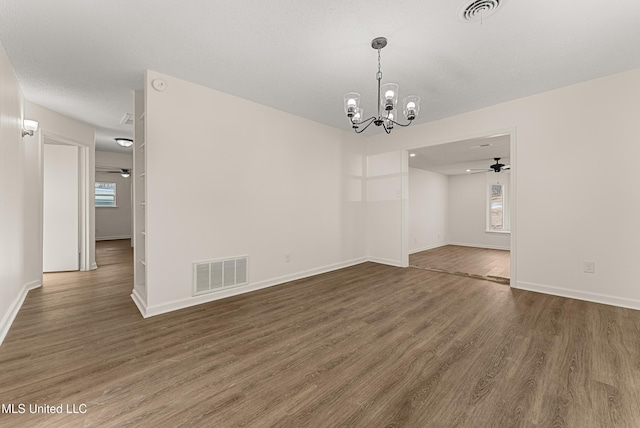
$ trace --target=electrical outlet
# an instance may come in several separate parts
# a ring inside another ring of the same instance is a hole
[[[284,256],[284,262],[286,263],[290,263],[291,261],[291,254],[289,253],[285,253]]]
[[[595,262],[593,261],[589,261],[585,260],[584,262],[583,260],[583,272],[586,273],[594,273],[595,271]]]

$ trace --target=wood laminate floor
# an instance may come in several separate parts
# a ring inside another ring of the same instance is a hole
[[[98,271],[46,275],[45,287],[30,292],[0,350],[0,395],[2,404],[87,405],[85,414],[0,414],[0,426],[22,427],[123,426],[162,427],[192,426],[227,427],[640,427],[640,312],[512,289],[498,283],[416,269],[404,269],[368,263],[144,320],[129,297],[132,288],[131,251],[127,243],[99,243],[98,247]]]
[[[409,257],[409,265],[416,267],[449,273],[466,275],[493,280],[508,284],[510,276],[510,251],[451,245],[446,245],[441,247],[412,254]]]

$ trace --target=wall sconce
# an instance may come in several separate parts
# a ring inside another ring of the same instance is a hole
[[[129,147],[134,144],[132,139],[124,138],[115,138],[115,141],[121,146],[127,148],[125,147]]]
[[[23,137],[27,135],[32,136],[33,136],[34,132],[37,131],[39,123],[37,122],[38,121],[25,119],[24,121],[23,119],[23,126],[22,135]]]

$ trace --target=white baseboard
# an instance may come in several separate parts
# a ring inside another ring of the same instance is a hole
[[[96,241],[115,240],[130,239],[133,237],[130,235],[123,235],[121,236],[116,236],[96,237],[95,239]]]
[[[368,261],[383,264],[398,267],[404,267],[401,262],[402,261],[395,260],[376,257],[369,257],[365,260]]]
[[[448,245],[447,243],[437,243],[439,244],[434,244],[409,251],[409,254],[412,254],[437,248]]]
[[[583,291],[547,285],[519,281],[511,287],[523,290],[558,296],[580,300],[638,310],[640,310],[640,300],[629,299],[603,294]]]
[[[42,286],[42,280],[36,280],[23,285],[23,286],[15,300],[11,304],[7,312],[0,323],[0,345],[1,345],[18,313],[29,291]]]
[[[479,248],[494,249],[501,250],[505,250],[509,251],[511,247],[507,246],[499,246],[480,244],[463,243],[455,242],[449,242],[445,245],[452,245],[470,247]]]
[[[91,264],[91,268],[89,269],[94,270],[98,268],[98,266],[96,262],[95,262],[94,262]]]
[[[162,304],[153,306],[144,305],[139,296],[134,290],[131,296],[142,315],[146,318],[201,304],[210,302],[270,287],[324,273],[363,263],[369,260],[364,257],[343,262],[337,263],[318,268],[283,276],[245,285],[231,288],[210,294],[195,296]]]
[[[147,318],[149,316],[147,315],[146,298],[142,296],[140,292],[134,288],[132,291],[131,297],[141,314],[142,314],[143,318]]]

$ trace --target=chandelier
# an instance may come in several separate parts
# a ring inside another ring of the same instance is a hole
[[[372,123],[378,126],[382,126],[387,134],[390,134],[395,125],[404,127],[409,126],[416,117],[419,111],[420,105],[420,97],[413,95],[407,96],[403,101],[403,112],[405,117],[409,122],[405,124],[400,123],[396,121],[397,117],[396,110],[398,98],[399,85],[394,83],[388,83],[381,85],[382,74],[380,60],[381,56],[379,51],[387,45],[387,39],[384,37],[377,37],[371,41],[372,48],[378,50],[378,71],[376,76],[378,87],[378,108],[377,115],[364,119],[363,109],[360,105],[360,94],[355,92],[350,92],[344,95],[344,108],[353,128],[356,133],[363,133]]]

